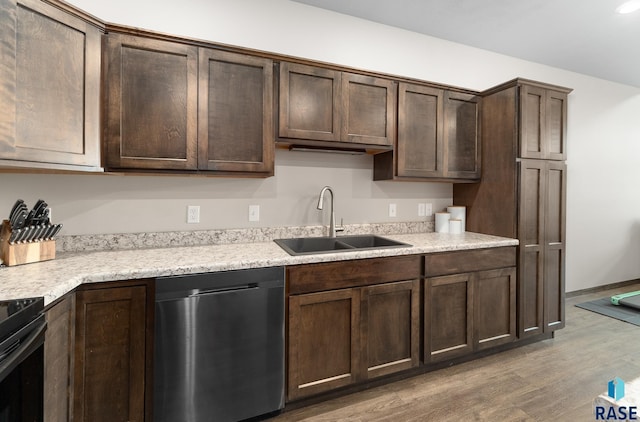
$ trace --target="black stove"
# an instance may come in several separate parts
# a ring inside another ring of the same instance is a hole
[[[43,313],[44,298],[30,298],[7,301],[0,301],[0,422],[13,422],[34,421],[41,422],[43,418],[43,348],[46,326],[45,317]]]
[[[34,298],[11,300],[0,301],[0,343],[8,337],[37,318],[42,311],[44,306],[44,301],[42,297]]]

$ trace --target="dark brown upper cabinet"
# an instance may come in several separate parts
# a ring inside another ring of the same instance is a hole
[[[273,173],[274,162],[273,107],[273,60],[209,49],[201,48],[199,52],[199,71],[198,168],[204,170]]]
[[[374,180],[405,179],[464,179],[475,180],[480,178],[480,133],[479,129],[480,105],[479,98],[471,94],[455,92],[429,86],[401,82],[399,86],[398,103],[398,133],[395,151],[376,155],[374,159]]]
[[[334,147],[360,147],[364,145],[389,149],[393,145],[395,137],[395,110],[397,86],[392,80],[287,62],[281,62],[280,67],[279,94],[279,122],[278,131],[279,141],[292,144],[307,144]]]
[[[105,132],[106,156],[106,168],[113,169],[197,170],[197,48],[185,44],[156,40],[132,35],[108,34],[105,55],[106,128]]]
[[[530,85],[522,84],[519,89],[521,118],[520,132],[520,158],[566,160],[566,127],[567,105],[567,93]]]
[[[199,171],[238,175],[255,173],[266,176],[273,175],[273,64],[271,60],[252,56],[137,36],[114,33],[107,37],[105,58],[106,126],[106,168],[116,170],[179,170],[191,172]]]
[[[4,167],[25,167],[88,171],[98,171],[100,164],[100,59],[102,27],[96,24],[38,0],[0,0],[0,57],[0,140],[0,165]]]

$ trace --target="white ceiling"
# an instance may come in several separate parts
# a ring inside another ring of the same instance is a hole
[[[626,0],[292,0],[302,3],[388,25],[393,26],[543,64],[633,86],[640,87],[640,11],[624,15],[616,13],[615,9]]]

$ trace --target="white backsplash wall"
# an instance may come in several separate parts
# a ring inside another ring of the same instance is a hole
[[[419,183],[373,182],[372,177],[373,158],[369,155],[355,156],[325,153],[276,150],[276,177],[260,179],[203,177],[78,175],[0,174],[1,195],[0,202],[0,216],[6,218],[14,201],[22,197],[31,207],[38,198],[45,199],[53,209],[53,221],[65,224],[62,234],[95,234],[198,230],[271,226],[292,226],[328,224],[330,206],[329,195],[325,195],[325,206],[323,212],[316,209],[319,193],[324,185],[332,186],[335,196],[335,209],[337,224],[342,217],[346,224],[425,220],[418,216],[418,203],[433,203],[434,211],[450,205],[452,196],[452,185],[448,183]],[[200,205],[200,224],[187,224],[187,205]],[[248,205],[260,205],[260,222],[248,222]],[[388,203],[397,203],[397,218],[388,217]]]

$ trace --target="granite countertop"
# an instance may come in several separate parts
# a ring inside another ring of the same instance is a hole
[[[266,242],[174,247],[166,248],[68,253],[60,253],[55,260],[12,267],[0,267],[0,300],[43,296],[46,305],[69,292],[81,284],[108,281],[126,280],[195,273],[278,266],[415,254],[518,245],[518,240],[468,232],[461,234],[443,234],[431,232],[416,234],[385,235],[385,237],[412,245],[411,247],[291,256],[272,241]]]

